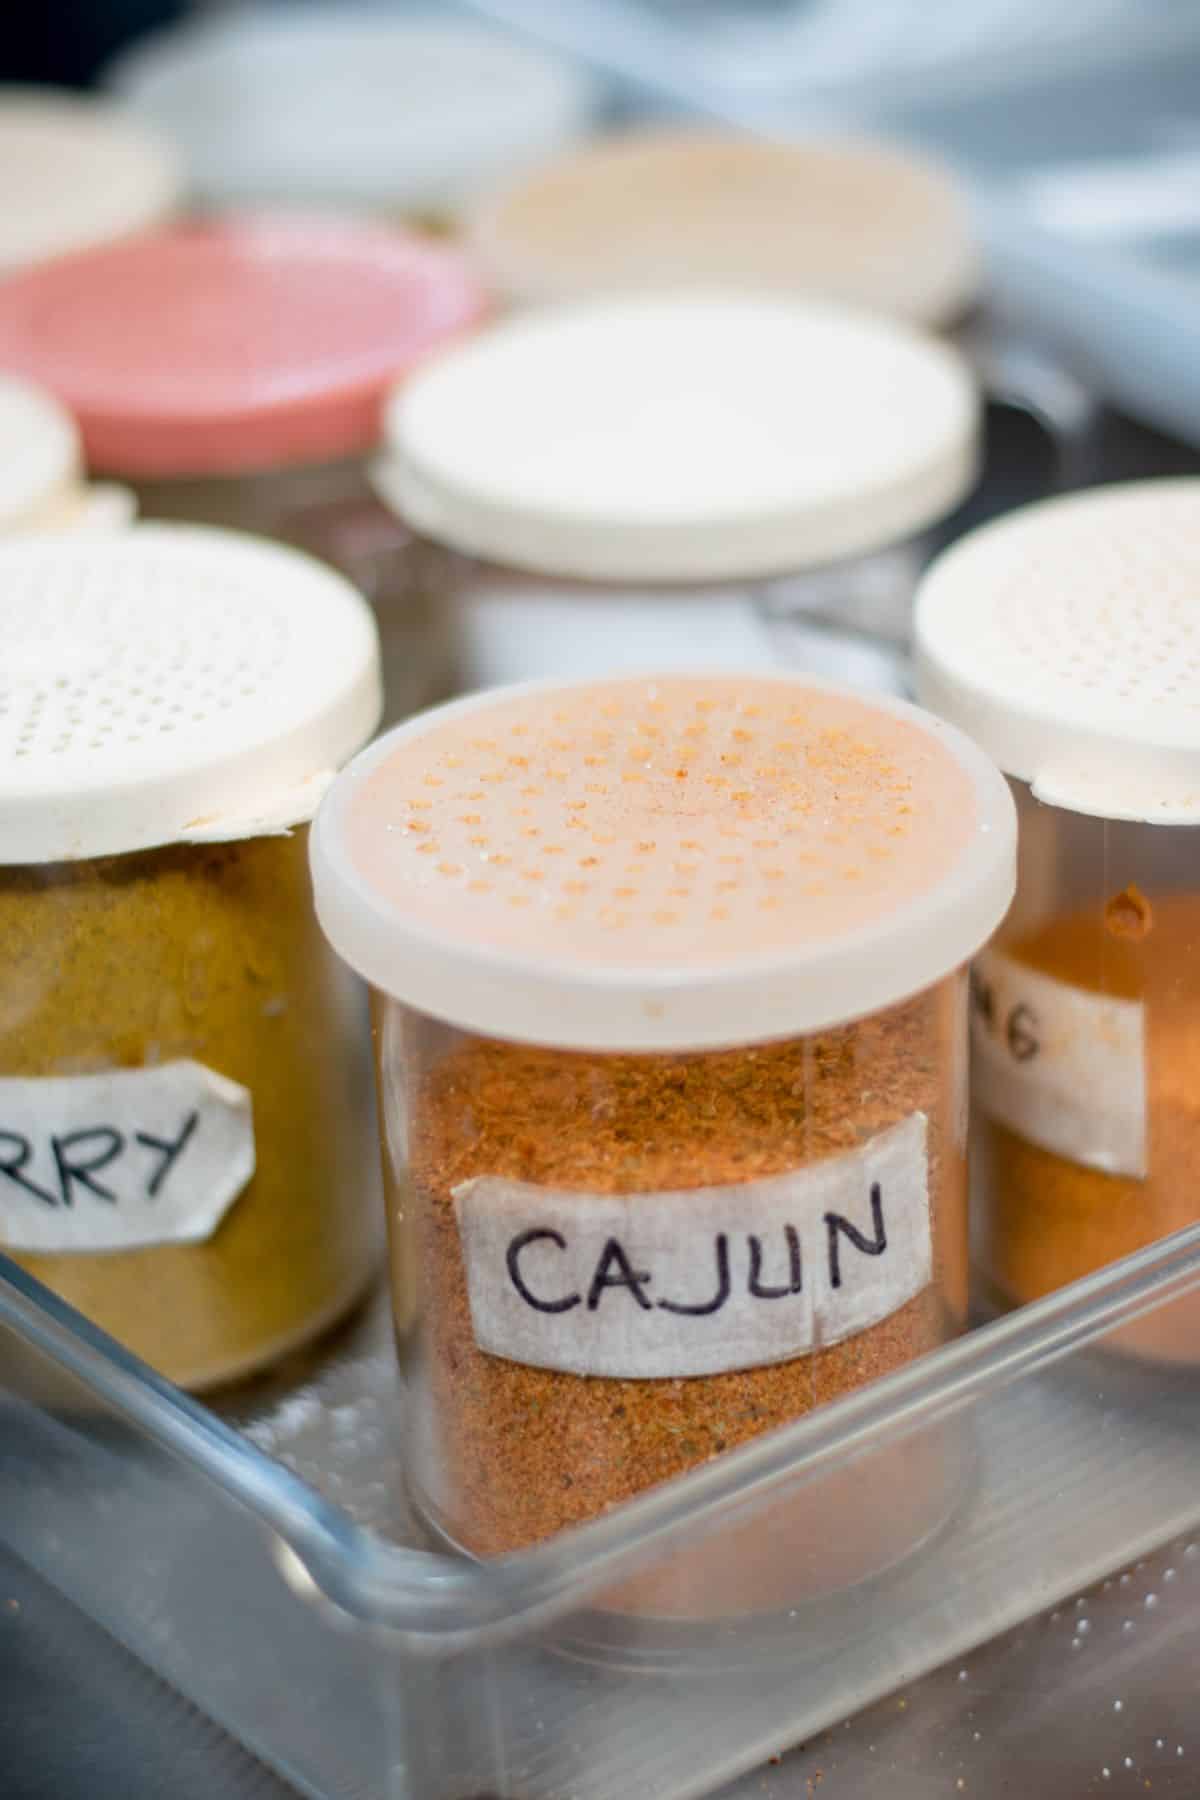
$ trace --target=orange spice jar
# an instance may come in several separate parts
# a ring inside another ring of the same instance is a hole
[[[1021,826],[1018,898],[996,941],[975,965],[973,1019],[978,1262],[987,1290],[1002,1305],[1031,1301],[1196,1221],[1200,1141],[1200,640],[1194,597],[1200,570],[1200,480],[1169,480],[1098,490],[1038,506],[975,534],[934,565],[918,598],[919,689],[925,702],[971,731],[1013,778]],[[1122,1331],[1122,1347],[1166,1361],[1200,1357],[1200,1307],[1187,1299]]]
[[[407,1471],[418,1505],[443,1536],[479,1555],[533,1544],[901,1366],[961,1330],[966,1308],[965,967],[1011,897],[1014,817],[1002,779],[970,745],[911,708],[787,678],[679,676],[507,689],[440,709],[384,737],[336,782],[318,817],[312,849],[319,917],[334,946],[374,987],[390,1228],[413,1275],[397,1317],[413,1412]]]

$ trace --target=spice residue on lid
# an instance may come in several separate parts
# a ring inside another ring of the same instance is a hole
[[[108,100],[49,90],[0,88],[0,272],[7,274],[37,262],[154,226],[173,212],[180,199],[181,178],[172,141]]]
[[[377,635],[369,609],[351,585],[327,567],[295,551],[247,536],[198,527],[137,524],[112,536],[36,536],[0,547],[0,588],[4,593],[5,647],[0,673],[0,862],[30,864],[114,854],[185,841],[231,839],[284,829],[310,816],[330,775],[369,737],[381,711]]]
[[[6,375],[0,376],[0,531],[21,523],[53,502],[76,482],[82,470],[79,435],[67,411],[48,393],[27,382]]]
[[[68,405],[79,421],[88,462],[99,472],[125,476],[230,474],[365,453],[378,439],[384,395],[398,376],[481,317],[483,292],[458,253],[380,226],[282,217],[243,218],[179,227],[66,258],[7,282],[0,293],[0,363],[39,381]]]
[[[1003,780],[965,741],[910,709],[791,679],[671,677],[511,690],[458,703],[393,732],[366,756],[318,821],[315,848],[318,904],[327,930],[348,961],[397,997],[474,1030],[581,1047],[645,1048],[749,1040],[854,1017],[926,987],[966,959],[1002,915],[1011,895],[1014,825]]]
[[[906,149],[866,139],[771,140],[731,131],[651,128],[630,132],[586,145],[517,179],[478,205],[470,231],[481,260],[502,291],[525,303],[730,279],[758,291],[819,295],[930,324],[943,324],[966,309],[979,285],[979,265],[966,197],[950,172]]]
[[[1200,822],[1200,503],[1200,478],[1173,478],[1093,490],[1041,503],[974,533],[934,562],[917,596],[918,693],[926,705],[969,731],[1009,774],[1031,783],[1036,798],[1083,814],[1164,824]]]
[[[568,305],[504,322],[444,356],[394,395],[387,408],[387,453],[376,469],[380,491],[416,528],[454,548],[542,574],[622,581],[726,580],[787,573],[895,543],[947,513],[972,485],[976,468],[978,403],[974,379],[960,355],[894,321],[816,303],[748,295],[691,292]]]

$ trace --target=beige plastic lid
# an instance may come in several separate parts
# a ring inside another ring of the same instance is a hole
[[[968,960],[1001,921],[1014,889],[1015,815],[1004,779],[968,740],[915,708],[792,677],[676,675],[496,689],[430,712],[383,736],[336,781],[314,823],[312,861],[319,920],[341,957],[377,987],[427,1014],[487,1035],[584,1049],[667,1050],[769,1040],[849,1021],[925,989]]]
[[[968,310],[981,285],[979,259],[966,195],[947,169],[910,151],[867,139],[835,138],[795,141],[757,138],[728,131],[651,129],[604,140],[560,156],[484,199],[468,226],[475,249],[498,291],[521,304],[735,279],[752,290],[844,300],[927,325],[944,325]]]
[[[379,720],[381,700],[377,635],[369,607],[340,575],[298,552],[241,534],[194,526],[137,524],[108,535],[43,535],[0,544],[0,590],[4,597],[4,654],[0,661],[0,864],[35,864],[140,850],[169,843],[219,841],[282,831],[309,818],[335,770],[366,741]]]
[[[171,141],[136,120],[113,102],[50,90],[0,87],[0,274],[9,273],[57,255],[112,240],[156,225],[174,210],[180,199],[180,175]]]
[[[949,512],[973,484],[977,464],[978,400],[973,376],[958,353],[899,324],[837,307],[732,294],[673,294],[563,307],[508,320],[438,357],[392,394],[384,416],[387,450],[374,471],[379,491],[415,528],[440,541],[506,566],[553,575],[615,580],[724,580],[786,573],[874,549],[911,535]]]
[[[1096,489],[1032,506],[971,534],[934,563],[919,589],[916,608],[917,684],[923,703],[970,732],[1008,773],[1031,784],[1035,797],[1054,805],[1103,818],[1195,825],[1200,816],[1200,478],[1153,481]]]
[[[0,534],[17,529],[44,509],[55,509],[76,485],[82,473],[81,437],[70,414],[50,393],[35,384],[0,373]]]

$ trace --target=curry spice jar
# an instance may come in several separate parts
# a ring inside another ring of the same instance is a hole
[[[976,963],[973,1020],[978,1190],[978,1261],[993,1298],[1006,1305],[1031,1301],[1196,1221],[1200,1130],[1200,642],[1194,598],[1200,574],[1200,481],[1183,478],[1100,489],[1033,507],[970,536],[933,566],[920,593],[917,619],[920,693],[928,705],[970,731],[1011,776],[1020,815],[1020,872],[1016,902],[995,944]],[[1200,1326],[1194,1301],[1124,1329],[1123,1346],[1170,1360],[1200,1357]]]
[[[284,548],[205,528],[136,525],[104,538],[40,537],[0,548],[6,624],[0,702],[4,755],[0,795],[0,1247],[133,1351],[182,1386],[203,1390],[263,1367],[333,1322],[363,1291],[377,1262],[369,1064],[362,999],[320,937],[310,899],[305,825],[334,770],[368,738],[379,714],[378,639],[366,604],[333,570]]]
[[[464,670],[470,684],[647,670],[779,666],[776,627],[802,589],[850,625],[874,622],[894,601],[906,623],[927,533],[971,489],[977,466],[978,398],[972,373],[957,352],[899,323],[820,303],[734,293],[680,292],[567,305],[505,320],[445,354],[396,392],[387,407],[386,449],[375,468],[378,491],[424,539],[463,555],[457,587]]]
[[[133,486],[141,515],[248,530],[292,543],[341,569],[373,604],[380,630],[387,718],[394,720],[452,690],[452,648],[442,591],[445,558],[432,556],[377,502],[363,460],[377,446],[385,394],[417,361],[472,325],[483,311],[483,292],[457,253],[382,227],[324,219],[241,216],[182,225],[69,257],[5,283],[0,292],[0,364],[40,383],[68,407],[78,422],[89,467]]]
[[[577,684],[535,684],[455,703],[387,735],[339,778],[317,818],[312,847],[318,915],[333,944],[373,986],[390,1229],[411,1275],[396,1309],[412,1409],[407,1471],[419,1507],[445,1537],[479,1555],[523,1548],[902,1365],[960,1330],[966,1310],[966,964],[1005,912],[1013,887],[1014,818],[1003,780],[968,742],[913,709],[783,677],[670,676]]]

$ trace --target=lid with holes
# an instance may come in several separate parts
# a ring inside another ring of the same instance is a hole
[[[1098,817],[1200,825],[1200,478],[1152,481],[1092,490],[1029,507],[968,536],[934,563],[919,590],[916,615],[918,690],[925,704],[970,732],[1009,774],[1031,783],[1035,796],[1051,804]]]
[[[0,546],[0,591],[4,596],[4,654],[0,661],[0,863],[35,864],[120,853],[180,842],[222,841],[280,831],[308,819],[335,770],[369,738],[381,707],[377,636],[369,607],[341,576],[299,552],[240,534],[193,526],[136,524],[119,533],[32,536]]]
[[[69,414],[49,393],[28,382],[0,374],[0,533],[19,528],[42,509],[53,506],[75,485],[82,470],[79,434]]]
[[[386,228],[318,219],[246,218],[183,226],[62,259],[0,285],[0,364],[40,382],[61,398],[78,419],[89,464],[101,472],[125,477],[224,474],[361,454],[377,442],[384,396],[398,375],[476,320],[483,310],[483,293],[459,253]]]
[[[498,290],[522,303],[735,279],[750,289],[844,300],[933,326],[948,323],[967,310],[979,286],[978,258],[966,196],[949,172],[908,150],[866,140],[829,138],[804,141],[765,140],[728,131],[644,129],[578,148],[509,183],[482,202],[471,221],[471,237]]]
[[[977,400],[973,379],[957,353],[894,322],[824,305],[739,295],[677,294],[569,306],[507,321],[440,358],[391,397],[386,414],[387,451],[374,472],[380,492],[419,529],[447,544],[506,565],[553,575],[618,580],[738,579],[805,568],[902,539],[946,514],[971,486],[976,470]]]
[[[0,88],[0,273],[6,274],[51,257],[118,238],[162,222],[174,209],[180,197],[180,174],[171,140],[110,101],[41,89]]]
[[[486,182],[561,148],[585,129],[596,104],[592,82],[574,65],[470,20],[357,7],[346,0],[313,4],[230,9],[154,36],[121,59],[109,79],[135,113],[170,134],[182,149],[192,190],[208,205],[290,203],[438,211],[455,207]]]
[[[428,1014],[485,1034],[566,1047],[631,1050],[711,1047],[776,1038],[858,1018],[924,989],[969,959],[1008,909],[1014,882],[1015,813],[1004,779],[960,733],[905,704],[786,676],[673,675],[499,689],[442,707],[388,733],[339,777],[319,812],[311,845],[318,915],[336,950],[374,985]]]

